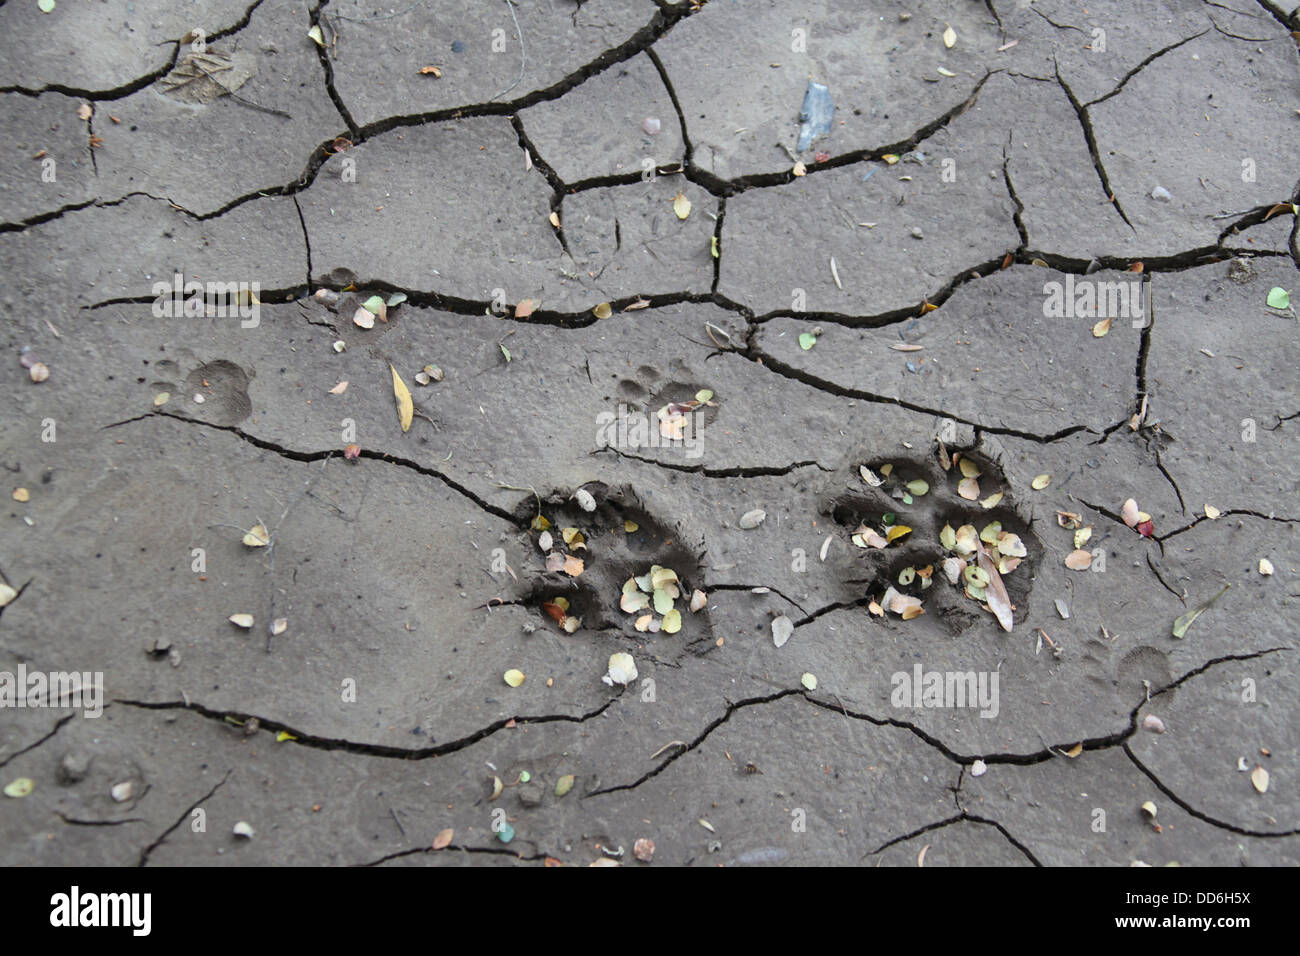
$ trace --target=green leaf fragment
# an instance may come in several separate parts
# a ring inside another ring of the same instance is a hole
[[[573,788],[575,781],[575,776],[572,774],[567,774],[560,777],[556,784],[554,792],[557,798],[562,798]]]
[[[800,347],[805,351],[813,348],[817,341],[817,336],[806,332],[799,335],[798,340]]]
[[[1182,639],[1189,627],[1202,613],[1210,608],[1232,585],[1227,584],[1216,595],[1197,607],[1180,616],[1174,623],[1172,629],[1172,636]]]
[[[3,791],[6,796],[13,798],[21,798],[30,794],[34,788],[34,783],[30,778],[20,777],[5,786]]]
[[[919,496],[923,496],[927,494],[929,490],[929,486],[927,482],[921,479],[916,479],[907,482],[905,486],[912,495]]]
[[[1290,306],[1290,292],[1280,287],[1273,287],[1269,292],[1267,298],[1267,305],[1272,308],[1282,310],[1287,310]]]

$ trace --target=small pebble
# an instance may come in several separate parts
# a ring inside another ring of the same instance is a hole
[[[911,231],[912,237],[918,239],[918,240],[923,239],[923,233],[921,227],[914,227]]]
[[[644,131],[650,135],[654,135],[660,132],[661,128],[661,121],[656,117],[651,116],[644,119],[641,125]]]
[[[79,782],[86,776],[92,759],[87,753],[80,751],[70,751],[62,757],[58,773],[60,781],[66,784],[71,784]]]
[[[133,792],[133,784],[129,781],[124,781],[113,786],[110,791],[113,801],[121,803],[130,799]]]
[[[193,401],[197,404],[202,404],[206,401],[202,394],[196,393],[193,398]]]
[[[1142,725],[1144,729],[1156,733],[1163,734],[1166,729],[1165,725],[1162,719],[1152,714],[1147,714],[1144,719]]]
[[[1158,201],[1167,202],[1171,201],[1172,196],[1168,190],[1161,186],[1157,186],[1152,192],[1151,197]]]
[[[971,775],[974,777],[979,777],[983,775],[987,772],[987,765],[983,760],[977,759],[973,763],[971,767]]]

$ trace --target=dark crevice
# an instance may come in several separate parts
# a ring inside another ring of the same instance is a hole
[[[541,853],[527,855],[504,847],[485,847],[451,844],[437,851],[429,847],[418,847],[394,852],[364,863],[353,864],[357,867],[374,867],[382,865],[390,861],[416,855],[429,854],[451,854],[458,853],[506,856],[525,862],[534,862],[546,860],[546,855]]]
[[[919,145],[956,119],[976,102],[985,83],[999,71],[989,71],[977,81],[965,99],[918,129],[905,140],[877,147],[855,150],[806,167],[805,175],[808,176],[866,161],[877,161],[886,155],[901,155],[913,151]],[[687,178],[698,183],[719,197],[731,196],[750,189],[789,184],[797,178],[792,169],[743,175],[729,180],[724,180],[694,164],[693,156],[688,162],[686,172]]]
[[[318,462],[338,454],[336,449],[304,452],[284,447],[274,442],[254,436],[233,425],[225,425],[203,421],[159,409],[135,417],[105,425],[101,430],[109,429],[153,418],[165,418],[231,434],[256,447],[292,461],[303,463]],[[476,505],[482,510],[514,525],[521,523],[510,512],[486,501],[458,482],[438,470],[404,458],[363,448],[358,456],[363,459],[393,464],[426,477],[436,478],[449,488]]]
[[[1257,0],[1261,7],[1273,17],[1289,31],[1300,31],[1300,4],[1288,14],[1275,0]]]
[[[1071,88],[1061,75],[1057,64],[1056,71],[1056,79],[1075,111],[1081,127],[1097,174],[1108,201],[1131,230],[1136,231],[1110,185],[1106,171],[1100,155],[1100,151],[1088,112],[1088,108],[1079,101]]]
[[[763,587],[769,592],[776,595],[797,609],[802,613],[807,614],[806,610],[797,602],[776,588],[766,585],[756,585],[733,583],[713,583],[709,585],[709,592],[727,591],[752,593],[756,587]],[[762,594],[756,594],[756,598]]]
[[[752,478],[788,475],[802,468],[814,467],[827,472],[834,470],[815,460],[799,461],[784,465],[760,466],[734,466],[726,468],[710,468],[702,464],[688,465],[634,455],[609,444],[594,450],[589,454],[613,453],[623,458],[679,472],[695,474],[711,478]]]
[[[1270,514],[1268,515],[1248,509],[1228,509],[1220,511],[1220,517],[1216,519],[1210,519],[1203,514],[1197,516],[1190,523],[1156,538],[1160,542],[1166,542],[1172,538],[1190,530],[1205,521],[1220,520],[1224,517],[1235,515],[1252,517],[1257,519],[1289,524],[1300,523],[1300,518],[1280,517]],[[1116,520],[1122,520],[1115,516]]]
[[[336,88],[333,68],[327,47],[312,42],[323,72],[327,94],[347,127],[354,144],[361,139],[361,131]],[[309,11],[309,22],[312,27],[320,26],[322,9],[328,4],[329,0],[322,0]]]
[[[307,294],[312,293],[312,279],[313,269],[309,235],[303,212],[296,195],[290,197],[294,203],[302,233],[305,251],[306,279],[305,285]]]
[[[1043,863],[1022,843],[1013,836],[1002,824],[995,820],[971,814],[963,809],[959,814],[921,827],[916,830],[892,839],[864,855],[863,859],[878,854],[892,846],[911,840],[926,833],[963,823],[970,823],[983,826],[989,826],[998,831],[1004,839],[1027,858],[1034,866],[1042,867]]]
[[[684,747],[678,747],[659,764],[631,783],[616,785],[597,789],[584,794],[584,799],[616,792],[632,790],[661,773],[682,756],[696,749],[720,726],[728,721],[734,713],[745,708],[768,703],[803,692],[795,689],[785,689],[774,694],[762,697],[749,698],[733,703],[729,702],[723,715],[710,722],[696,738]]]
[[[308,748],[330,751],[337,751],[366,756],[417,761],[444,756],[467,748],[507,727],[558,722],[582,723],[603,714],[619,697],[613,696],[592,711],[579,715],[560,714],[503,718],[458,739],[422,748],[406,748],[326,737],[310,734],[273,719],[238,711],[216,710],[191,701],[151,701],[117,700],[113,703],[149,710],[186,710],[227,725],[232,719],[243,725],[255,716],[262,730],[278,734],[282,732],[289,734],[284,740]]]
[[[1015,206],[1013,217],[1016,228],[1020,238],[1019,252],[1027,249],[1029,244],[1029,238],[1026,226],[1023,219],[1025,208],[1014,187],[1009,170],[1010,156],[1010,150],[1013,138],[1013,131],[1009,131],[1007,144],[1003,150],[1003,164],[1002,168],[1004,181],[1008,193]]]
[[[830,382],[788,365],[764,352],[753,345],[747,355],[751,360],[776,374],[798,381],[829,394],[880,404],[893,405],[912,411],[941,418],[947,418],[962,424],[967,424],[993,434],[1007,435],[1042,444],[1052,443],[1080,432],[1097,433],[1087,425],[1072,425],[1047,435],[1041,435],[1009,427],[984,425],[940,409],[929,408],[902,399],[878,395]]]
[[[1126,743],[1122,750],[1139,771],[1149,779],[1167,797],[1187,813],[1199,820],[1220,829],[1240,835],[1258,838],[1281,838],[1300,835],[1300,828],[1275,832],[1250,830],[1216,818],[1194,807],[1161,781],[1158,776],[1137,757]]]
[[[34,742],[22,748],[0,761],[0,768],[4,767],[18,757],[39,747],[57,735],[66,724],[76,716],[75,712],[58,719],[52,729]]]
[[[1175,42],[1152,53],[1131,69],[1109,93],[1083,104],[1085,109],[1109,99],[1120,93],[1128,82],[1139,72],[1153,61],[1187,43],[1204,35],[1210,31],[1207,29]]]
[[[162,845],[171,834],[184,823],[194,810],[214,795],[228,780],[233,770],[227,770],[226,774],[206,793],[191,804],[177,817],[176,821],[161,834],[151,843],[142,850],[136,866],[140,867],[146,866],[152,852]]]

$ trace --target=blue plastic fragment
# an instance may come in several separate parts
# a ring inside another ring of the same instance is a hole
[[[834,114],[834,106],[827,85],[809,81],[800,113],[800,130],[796,150],[801,152],[808,149],[815,138],[829,134]]]

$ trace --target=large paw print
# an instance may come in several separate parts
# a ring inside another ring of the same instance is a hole
[[[892,621],[912,621],[926,614],[942,621],[954,636],[984,621],[1008,631],[1024,618],[1037,565],[1042,555],[1041,544],[1016,508],[1001,470],[986,457],[969,451],[950,452],[940,447],[936,458],[860,456],[835,476],[820,500],[821,511],[831,516],[854,556],[846,582],[875,616]]]

